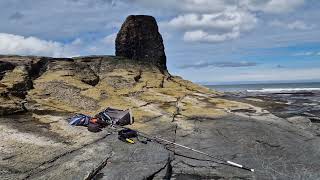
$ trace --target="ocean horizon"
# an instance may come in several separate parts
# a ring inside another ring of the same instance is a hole
[[[320,82],[296,82],[294,83],[257,83],[239,84],[235,84],[215,85],[203,85],[206,86],[206,87],[220,91],[227,92],[255,92],[268,93],[287,92],[291,92],[312,91],[320,91]]]

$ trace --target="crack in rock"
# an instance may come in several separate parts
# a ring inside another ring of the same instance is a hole
[[[104,161],[99,164],[97,168],[93,169],[88,175],[86,178],[83,179],[88,180],[94,179],[99,172],[107,165],[109,161],[108,160],[112,158],[113,154],[112,150],[111,149],[111,153],[106,157]]]
[[[267,142],[260,140],[256,140],[256,142],[260,144],[265,145],[272,148],[278,148],[282,146],[279,145],[271,144]]]
[[[139,73],[138,75],[134,77],[135,82],[139,82],[140,78],[141,80],[142,74],[142,70],[140,68]]]
[[[174,122],[176,117],[179,115],[181,115],[181,108],[179,106],[180,102],[187,96],[185,95],[186,96],[178,97],[175,103],[175,106],[176,110],[172,115],[172,122]]]
[[[147,82],[146,80],[145,85],[143,85],[141,89],[143,90],[144,89],[148,89],[147,85],[148,87],[148,80]]]
[[[225,138],[227,141],[231,142],[229,138],[230,137],[228,137],[222,133],[219,129],[216,129],[217,133],[221,136]]]
[[[159,86],[159,88],[164,88],[164,84],[165,78],[167,76],[163,75],[162,80]]]
[[[143,179],[148,180],[153,180],[156,175],[166,168],[167,168],[165,176],[162,178],[167,180],[171,179],[172,173],[172,167],[171,162],[174,160],[169,156],[166,164],[161,168],[160,169],[149,176]]]

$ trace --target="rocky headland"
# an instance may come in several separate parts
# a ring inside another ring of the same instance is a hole
[[[254,98],[230,97],[170,74],[167,69],[163,43],[155,19],[150,16],[129,16],[123,25],[116,39],[116,56],[95,56],[68,58],[58,58],[27,56],[0,56],[0,135],[0,179],[260,179],[320,179],[320,143],[319,134],[313,129],[294,122],[300,121],[296,119],[289,119],[272,111],[273,103],[270,99]],[[169,140],[254,168],[255,172],[246,171],[221,164],[211,159],[171,145],[161,145],[155,142],[128,144],[117,139],[117,134],[107,129],[97,133],[90,132],[84,127],[73,127],[68,125],[67,118],[77,113],[94,115],[107,107],[123,109],[131,108],[136,121],[130,127],[152,135],[158,135]]]

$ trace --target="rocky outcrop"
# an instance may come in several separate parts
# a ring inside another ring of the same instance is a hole
[[[117,35],[116,42],[116,55],[125,57],[131,59],[135,60],[139,60],[152,63],[156,65],[161,69],[166,70],[166,56],[164,50],[163,40],[161,34],[159,33],[157,24],[155,18],[151,16],[141,15],[131,15],[126,19]]]
[[[291,179],[320,179],[320,166],[319,131],[314,129],[306,118],[302,124],[300,118],[284,119],[271,114],[265,109],[279,103],[272,103],[263,99],[254,99],[265,108],[258,107],[238,100],[230,99],[217,92],[170,74],[159,67],[160,60],[155,57],[155,63],[146,63],[146,59],[137,61],[123,57],[113,56],[100,56],[69,58],[27,57],[16,56],[0,56],[0,66],[3,77],[0,81],[0,179]],[[93,115],[109,106],[121,109],[131,109],[135,118],[135,123],[130,127],[152,135],[156,135],[175,142],[242,164],[255,169],[254,173],[228,166],[216,159],[212,159],[163,142],[140,143],[136,138],[136,144],[127,144],[118,140],[116,130],[109,128],[97,133],[91,133],[84,127],[72,127],[68,125],[67,118],[77,113]],[[317,114],[311,112],[314,119]]]
[[[6,87],[10,93],[14,96],[23,98],[26,96],[26,92],[30,89],[32,88],[32,83],[28,73],[27,67],[25,66],[16,66],[11,72],[7,72],[3,79],[1,81],[2,85]]]
[[[15,65],[9,62],[3,61],[1,61],[0,64],[0,80],[2,79],[4,75],[7,70],[11,70],[15,68]]]
[[[0,135],[4,138],[0,138],[0,175],[1,179],[64,179],[74,178],[79,179],[86,178],[90,179],[99,177],[103,179],[113,179],[117,177],[124,179],[141,179],[154,177],[159,172],[167,167],[171,161],[172,153],[159,144],[155,143],[129,145],[117,140],[117,133],[109,135],[107,130],[96,134],[88,132],[86,128],[69,126],[66,119],[75,113],[83,113],[93,115],[109,106],[124,109],[131,108],[136,119],[135,126],[146,132],[161,133],[174,136],[172,129],[176,125],[171,123],[173,116],[179,116],[176,112],[176,101],[187,94],[200,93],[207,93],[210,97],[218,94],[206,88],[193,84],[178,77],[163,73],[156,66],[142,62],[134,62],[129,59],[110,56],[100,56],[58,59],[41,57],[36,57],[3,56],[0,60],[15,64],[16,68],[6,71],[4,77],[0,82],[2,88],[0,110],[1,114],[0,121]],[[20,84],[27,79],[32,86],[20,89],[24,96],[16,95],[17,88],[12,88],[16,84]],[[159,129],[157,124],[161,118],[166,121]],[[27,73],[31,66],[35,68],[31,73]],[[186,104],[186,109],[194,107]],[[169,128],[168,132],[163,128]]]
[[[310,127],[297,125],[298,119],[283,119],[275,116],[267,111],[249,104],[226,99],[216,92],[169,74],[163,74],[159,68],[153,65],[113,56],[101,56],[55,59],[54,58],[16,57],[1,57],[0,61],[4,61],[14,64],[19,69],[7,70],[0,84],[2,89],[0,111],[7,116],[0,116],[0,159],[0,179],[118,179],[180,179],[306,179],[316,179],[320,178],[319,147],[320,141],[318,135]],[[185,145],[255,168],[257,172],[253,173],[226,166],[214,160],[171,145],[160,145],[151,141],[147,145],[138,142],[132,146],[117,139],[117,133],[110,129],[97,133],[88,132],[86,128],[69,126],[66,119],[75,113],[95,114],[109,106],[122,109],[131,108],[135,117],[135,122],[131,127],[153,135],[159,135],[169,140]],[[22,89],[26,96],[16,96],[11,85],[22,82],[23,77],[31,81],[32,87]],[[39,73],[25,73],[31,64],[43,64],[38,66]],[[10,78],[14,72],[17,78]],[[263,104],[267,102],[256,101]]]
[[[0,98],[3,103],[0,104],[0,115],[14,114],[18,112],[23,112],[26,110],[24,106],[25,101],[28,91],[33,88],[33,81],[41,75],[46,69],[48,61],[53,61],[53,58],[37,57],[10,56],[0,56],[1,61],[0,66],[0,73],[2,73],[0,80]]]

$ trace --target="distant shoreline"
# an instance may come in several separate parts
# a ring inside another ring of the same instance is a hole
[[[320,80],[299,80],[295,81],[248,81],[242,82],[244,81],[225,82],[194,82],[196,83],[205,86],[209,86],[226,85],[244,85],[261,84],[284,84],[301,83],[320,83]]]
[[[307,82],[301,83],[303,82],[299,83],[273,83],[243,84],[237,84],[217,85],[205,85],[206,87],[220,91],[227,92],[255,92],[268,93],[287,92],[308,91],[320,91],[320,82]]]

